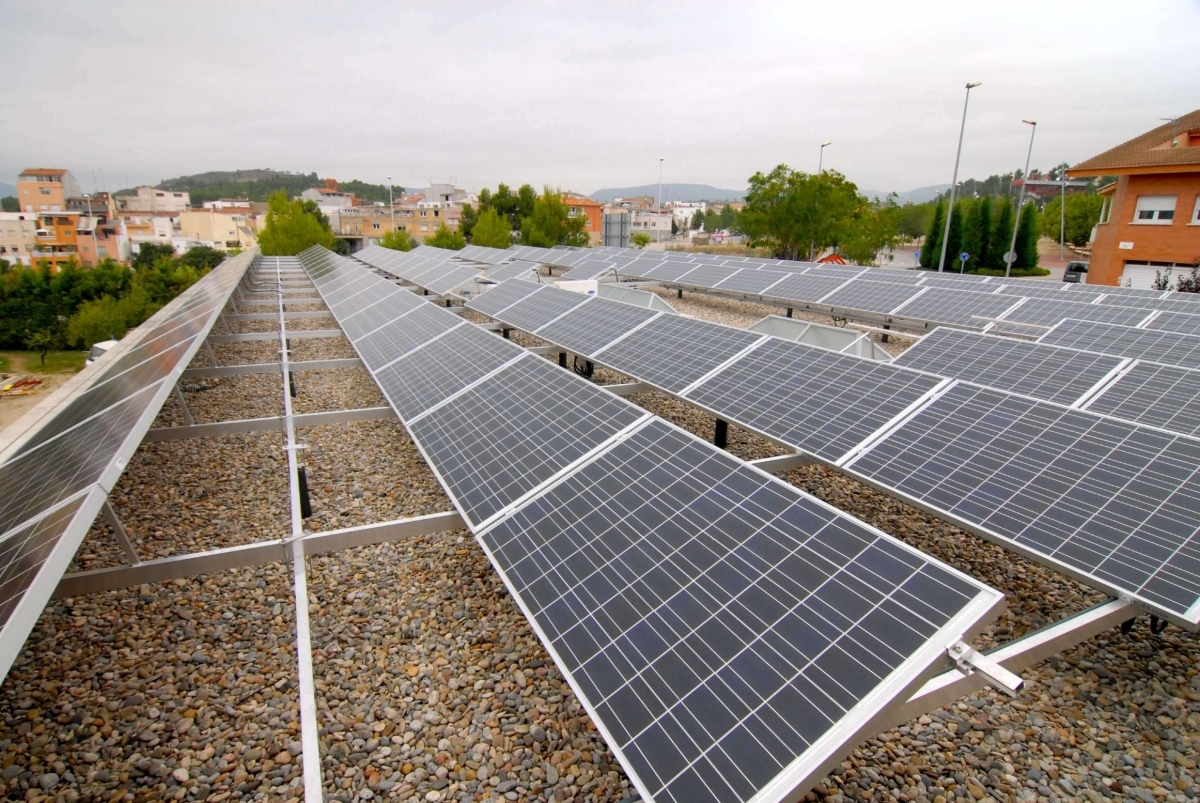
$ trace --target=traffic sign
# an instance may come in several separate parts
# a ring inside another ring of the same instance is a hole
[[[965,263],[969,258],[969,254],[966,252],[962,252],[959,256],[960,261]]]
[[[919,249],[914,252],[914,258],[919,259],[921,255],[921,251]]]
[[[1014,251],[1009,251],[1004,254],[1003,259],[1006,264],[1010,264],[1016,261],[1016,255]]]

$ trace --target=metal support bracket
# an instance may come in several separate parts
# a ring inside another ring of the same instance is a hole
[[[128,558],[130,565],[135,566],[140,565],[141,561],[135,548],[129,538],[121,520],[108,499],[106,497],[102,508],[106,521]]]
[[[959,671],[966,675],[977,673],[990,685],[1012,697],[1016,697],[1024,686],[1024,681],[1017,675],[971,647],[960,639],[948,647],[947,652]]]
[[[210,361],[210,367],[216,368],[221,366],[220,365],[218,358],[213,350],[210,342],[206,339],[204,344]]]
[[[194,426],[195,422],[192,416],[181,391],[179,389],[177,384],[173,389],[173,392],[176,399],[182,410],[186,426]]]

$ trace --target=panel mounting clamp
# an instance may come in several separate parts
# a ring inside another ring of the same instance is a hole
[[[978,673],[990,685],[1012,697],[1016,697],[1025,685],[1022,678],[976,650],[960,639],[947,648],[948,655],[960,671],[967,675]]]

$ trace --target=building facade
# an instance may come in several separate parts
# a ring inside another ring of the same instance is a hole
[[[37,224],[35,215],[22,212],[0,212],[0,258],[12,264],[20,264],[28,266],[32,264],[32,253],[36,243]]]
[[[671,239],[672,233],[671,229],[673,217],[670,211],[658,212],[647,210],[633,209],[631,213],[630,230],[631,236],[640,233],[649,234],[653,242],[665,242]]]
[[[157,189],[149,186],[137,187],[134,195],[120,195],[115,197],[117,211],[138,212],[165,213],[177,214],[191,208],[190,193],[183,191],[173,191]]]
[[[1176,277],[1200,262],[1200,109],[1159,127],[1067,170],[1071,179],[1117,175],[1117,181],[1102,192],[1105,203],[1093,232],[1087,282],[1093,284],[1151,287],[1158,273],[1169,271]]]
[[[582,217],[586,219],[586,224],[584,230],[589,236],[589,244],[594,245],[602,244],[604,238],[603,215],[604,205],[587,197],[573,194],[565,194],[564,201],[568,208],[568,214],[570,218]]]
[[[204,245],[225,252],[244,249],[253,245],[256,241],[248,223],[251,211],[248,205],[244,207],[228,207],[221,210],[210,208],[181,212],[179,217],[180,233],[189,246]]]
[[[80,197],[82,192],[76,180],[68,170],[53,168],[28,168],[19,175],[17,187],[17,196],[21,211],[28,213],[53,212],[64,212],[67,208],[67,198]]]

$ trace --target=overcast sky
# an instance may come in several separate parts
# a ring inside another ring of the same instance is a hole
[[[750,174],[782,163],[815,172],[820,141],[833,140],[824,161],[866,189],[899,191],[950,181],[966,81],[984,81],[971,95],[960,179],[1022,167],[1029,130],[1022,117],[1039,121],[1033,167],[1080,161],[1200,105],[1196,63],[1200,2],[1069,2],[912,4],[903,2],[671,3],[448,3],[62,2],[49,5],[9,1],[0,10],[0,181],[12,183],[23,167],[69,167],[85,188],[112,189],[210,170],[265,167],[382,182],[387,174],[406,187],[451,180],[467,188],[531,182],[582,191],[658,182],[659,157],[665,158],[664,180],[743,189]]]

